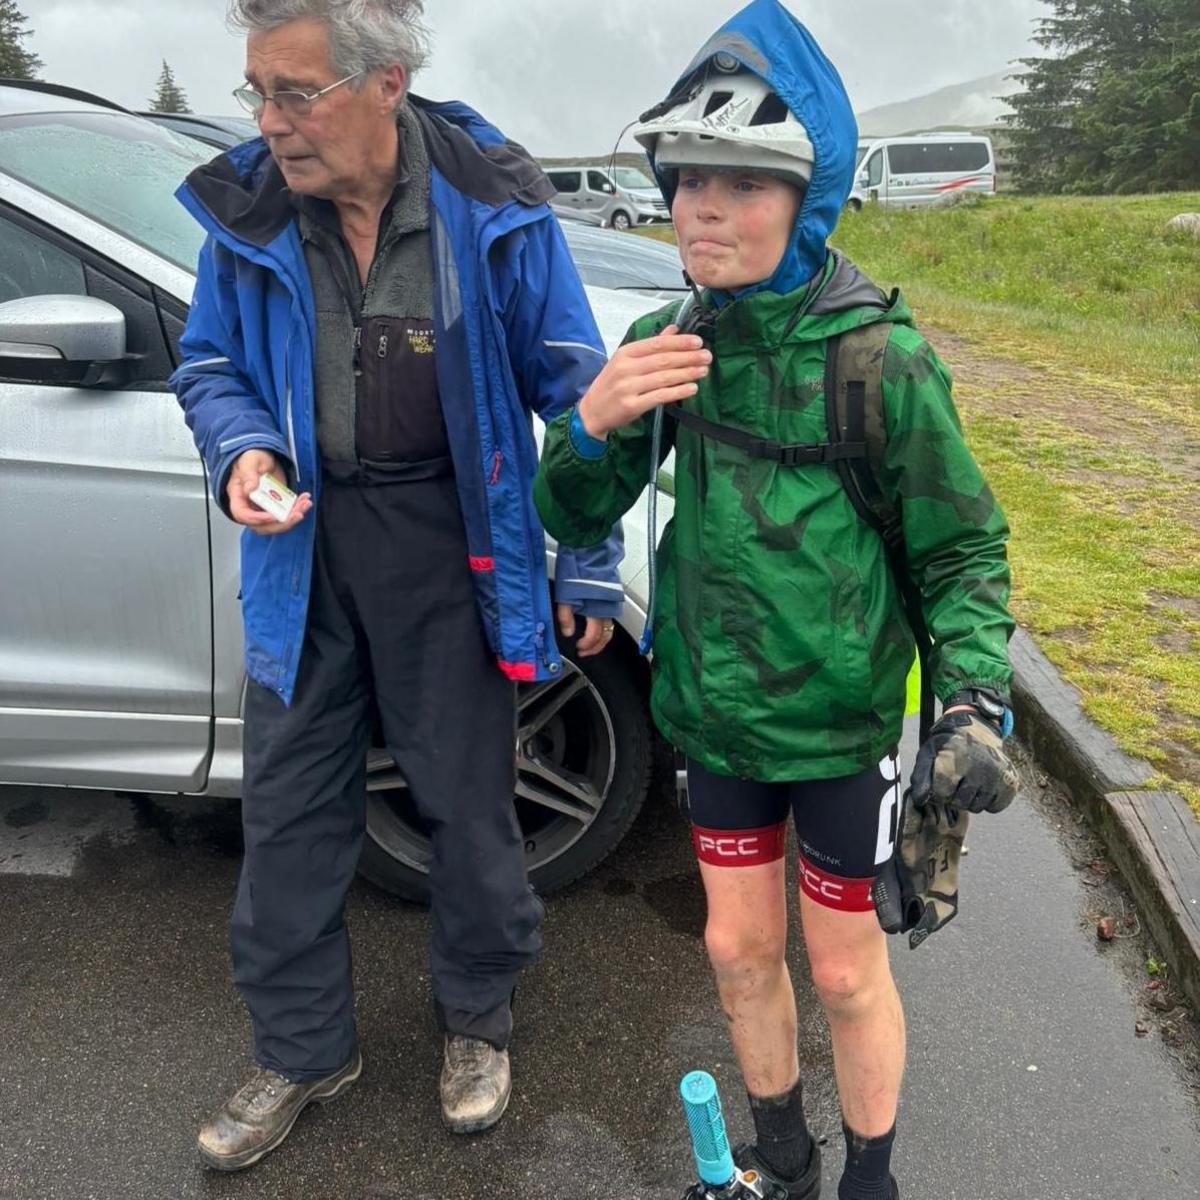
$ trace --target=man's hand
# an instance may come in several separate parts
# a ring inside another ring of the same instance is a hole
[[[697,335],[679,335],[677,326],[670,325],[659,335],[625,345],[618,349],[579,402],[579,415],[588,434],[601,441],[613,430],[628,425],[655,406],[681,401],[697,393],[699,380],[707,376],[712,357]]]
[[[951,807],[961,812],[999,812],[1008,806],[1016,795],[1018,780],[1016,771],[1003,749],[1003,741],[999,729],[972,708],[957,706],[947,710],[933,727],[929,737],[919,749],[913,771],[911,789],[912,802],[919,808],[931,804]]]
[[[272,535],[286,532],[295,527],[313,507],[310,493],[299,495],[286,521],[280,522],[251,501],[248,496],[258,487],[261,476],[270,473],[281,479],[284,475],[272,453],[261,450],[249,450],[240,456],[233,465],[226,488],[230,511],[233,520],[259,534]]]
[[[615,626],[613,619],[587,618],[585,629],[575,645],[575,652],[579,657],[584,658],[596,655],[605,649],[613,637]],[[570,639],[574,637],[576,625],[576,614],[571,605],[560,603],[556,607],[559,629],[564,639]]]

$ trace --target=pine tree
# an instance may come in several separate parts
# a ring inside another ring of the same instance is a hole
[[[162,68],[156,87],[156,93],[149,105],[151,111],[163,113],[188,113],[192,111],[189,106],[184,91],[177,85],[170,67],[164,58]]]
[[[1015,113],[1009,118],[1017,184],[1022,190],[1054,192],[1153,191],[1197,186],[1200,172],[1200,0],[1047,0],[1054,14],[1040,21],[1035,41],[1054,56],[1022,59],[1024,92],[1011,98]]]
[[[28,19],[17,7],[15,0],[0,0],[0,78],[32,80],[37,78],[37,72],[43,64],[41,59],[22,45],[23,40],[29,37],[32,31],[25,27]]]

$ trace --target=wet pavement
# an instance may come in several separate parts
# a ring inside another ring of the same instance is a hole
[[[518,1002],[513,1106],[498,1129],[475,1139],[452,1138],[440,1126],[435,1091],[440,1058],[428,990],[425,914],[360,882],[349,897],[365,1072],[359,1084],[326,1108],[307,1110],[283,1148],[246,1174],[224,1177],[201,1168],[192,1148],[198,1121],[244,1077],[249,1028],[229,978],[225,927],[238,867],[239,837],[235,805],[10,787],[0,790],[0,1197],[6,1200],[190,1200],[194,1197],[383,1200],[676,1200],[693,1171],[676,1089],[681,1074],[699,1066],[717,1075],[734,1139],[749,1135],[749,1120],[702,948],[703,903],[685,826],[665,797],[651,802],[619,851],[587,880],[549,902],[544,959],[525,979]],[[1125,897],[1071,812],[1042,791],[1027,768],[1029,786],[1008,814],[976,819],[968,843],[961,917],[916,952],[896,943],[892,952],[908,1015],[911,1054],[894,1163],[906,1200],[1150,1200],[1200,1197],[1200,1096],[1195,1069],[1195,1025],[1146,983],[1147,946]],[[834,1196],[843,1153],[826,1033],[796,945],[793,950],[810,1123],[826,1137],[826,1196]],[[1129,914],[1113,944],[1098,944],[1093,923],[1100,913]]]

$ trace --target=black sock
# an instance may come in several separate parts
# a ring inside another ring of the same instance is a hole
[[[893,1191],[890,1174],[890,1161],[895,1135],[895,1126],[887,1133],[877,1138],[868,1138],[857,1134],[843,1124],[846,1143],[846,1166],[838,1190],[838,1200],[893,1200]]]
[[[757,1150],[765,1165],[784,1181],[797,1180],[807,1168],[811,1154],[811,1141],[803,1111],[801,1082],[797,1081],[786,1093],[771,1097],[748,1096],[756,1131]]]

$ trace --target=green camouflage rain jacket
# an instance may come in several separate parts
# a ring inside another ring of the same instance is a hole
[[[790,467],[759,458],[666,420],[663,445],[675,440],[675,506],[658,548],[659,591],[655,608],[652,709],[666,739],[714,773],[768,781],[834,778],[873,767],[899,739],[914,643],[881,539],[855,512],[832,466]],[[967,446],[951,397],[950,374],[915,327],[899,292],[888,299],[846,260],[833,252],[817,283],[786,296],[764,291],[727,304],[716,317],[715,366],[687,407],[704,417],[784,444],[828,441],[823,394],[825,347],[830,336],[869,322],[892,322],[882,369],[887,446],[881,484],[902,510],[908,565],[919,586],[933,647],[933,684],[940,699],[969,684],[1009,691],[1007,523]],[[565,413],[549,427],[535,486],[535,501],[548,532],[568,545],[600,541],[643,490],[650,472],[652,414],[610,435],[604,455],[590,460],[576,452]],[[636,321],[626,340],[650,337],[671,322],[678,304]]]

